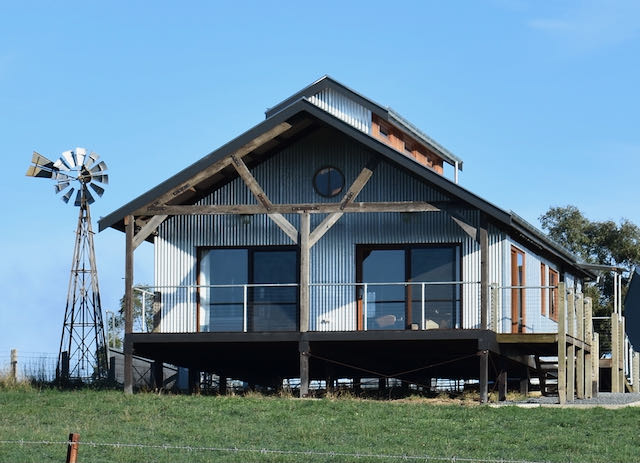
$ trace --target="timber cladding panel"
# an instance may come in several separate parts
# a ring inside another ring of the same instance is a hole
[[[391,146],[405,155],[414,159],[421,164],[432,169],[443,176],[443,160],[438,156],[433,153],[425,146],[412,137],[404,133],[392,125],[384,121],[379,117],[374,114],[372,116],[371,135],[381,141]]]
[[[440,212],[410,214],[386,213],[345,214],[311,250],[311,283],[355,283],[355,244],[459,243],[462,251],[462,280],[479,281],[480,246],[456,225],[447,214]],[[172,216],[160,226],[155,248],[156,286],[196,285],[197,248],[204,246],[267,246],[292,245],[291,240],[264,214],[248,217],[246,224],[240,216]],[[351,184],[373,154],[356,142],[330,129],[320,129],[286,148],[266,161],[253,167],[251,171],[273,203],[307,203],[340,201],[341,195],[330,199],[319,197],[312,185],[313,174],[322,166],[333,165],[344,173],[346,185]],[[357,201],[444,201],[448,199],[444,194],[386,162],[382,162],[358,197]],[[310,330],[338,331],[355,329],[354,287],[325,287],[319,286],[311,289]],[[163,317],[161,330],[165,332],[191,332],[196,330],[196,291],[185,289],[163,290]],[[241,179],[237,178],[202,200],[199,204],[255,204],[255,199]],[[465,328],[478,327],[477,289],[464,288],[462,322]],[[469,210],[461,212],[471,224],[478,225],[479,213]],[[311,214],[312,230],[323,218],[322,214]],[[286,219],[299,228],[298,214],[287,214]]]

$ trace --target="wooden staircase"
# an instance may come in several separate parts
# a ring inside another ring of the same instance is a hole
[[[558,362],[557,357],[554,357],[549,360],[542,360],[537,354],[535,357],[535,362],[540,384],[540,388],[542,395],[546,396],[551,395],[558,395]]]

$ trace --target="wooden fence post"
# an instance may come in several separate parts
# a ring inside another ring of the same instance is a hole
[[[632,370],[633,392],[637,393],[640,392],[640,353],[636,352],[633,352],[632,363]]]
[[[567,351],[567,401],[573,402],[575,398],[575,380],[576,352],[575,339],[576,335],[575,324],[575,294],[573,289],[571,289],[567,298],[568,302],[567,307],[568,314],[567,317],[568,333],[571,337]]]
[[[18,353],[17,349],[11,349],[11,377],[14,382],[17,381],[17,369],[18,357]]]
[[[592,356],[593,365],[592,370],[592,393],[593,397],[597,397],[599,390],[600,368],[600,354],[599,333],[594,333],[594,340],[592,346],[593,351]]]
[[[78,450],[79,434],[75,433],[69,433],[69,441],[67,451],[66,463],[76,463]]]
[[[565,300],[566,290],[564,282],[560,282],[557,289],[558,299],[557,314],[558,312],[558,376],[557,383],[559,403],[561,404],[565,404],[567,399],[567,386],[566,382],[567,370],[567,357],[566,344],[567,340],[566,331],[566,307]]]
[[[584,300],[584,314],[585,318],[584,325],[585,330],[584,335],[584,340],[589,346],[589,350],[585,353],[584,364],[585,369],[584,373],[585,391],[585,397],[590,399],[593,395],[593,365],[592,358],[594,346],[593,328],[592,321],[592,299],[587,296]]]
[[[584,399],[585,395],[585,361],[584,344],[583,344],[576,348],[576,397],[579,399]],[[576,313],[577,329],[576,336],[579,341],[586,343],[585,337],[584,320],[584,301],[582,293],[578,293],[576,296]]]
[[[619,328],[618,313],[612,313],[610,321],[611,325],[611,392],[620,392],[618,371],[619,367]]]

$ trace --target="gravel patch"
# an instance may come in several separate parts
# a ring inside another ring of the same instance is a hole
[[[597,395],[599,396],[588,399],[577,399],[564,405],[559,405],[557,396],[548,396],[532,397],[522,401],[507,401],[492,405],[497,406],[503,406],[507,405],[516,406],[527,408],[540,407],[538,406],[551,407],[588,408],[594,407],[615,408],[619,408],[631,406],[636,406],[640,407],[640,393],[612,393],[602,392]]]

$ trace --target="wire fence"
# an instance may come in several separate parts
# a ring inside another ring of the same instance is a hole
[[[55,380],[58,354],[54,353],[19,351],[17,359],[17,379],[20,380],[40,382],[50,382]],[[12,359],[10,351],[0,353],[0,372],[7,374],[11,369],[12,363]]]
[[[77,445],[79,455],[84,455],[83,459],[87,458],[88,449],[104,448],[121,449],[159,450],[167,452],[196,452],[255,455],[275,455],[311,458],[319,458],[323,461],[341,461],[347,458],[367,460],[397,461],[449,462],[482,463],[549,463],[549,461],[487,458],[476,458],[452,456],[413,455],[407,454],[388,454],[364,452],[345,452],[335,451],[301,450],[258,448],[250,448],[215,446],[200,446],[178,445],[165,443],[159,444],[130,443],[120,442],[84,442],[45,440],[38,441],[24,440],[0,440],[0,446],[66,446]]]

